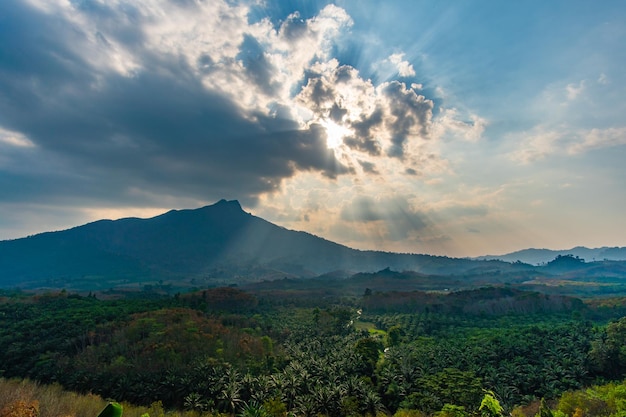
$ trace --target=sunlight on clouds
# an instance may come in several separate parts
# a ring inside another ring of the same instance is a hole
[[[100,208],[90,205],[80,213],[87,218],[149,217],[167,210],[163,207],[197,206],[212,193],[233,193],[227,198],[247,198],[251,204],[259,203],[256,214],[292,229],[305,230],[366,250],[374,240],[377,249],[411,252],[444,252],[455,247],[449,236],[469,227],[462,219],[475,220],[490,213],[483,201],[449,199],[443,190],[456,174],[437,142],[463,140],[469,143],[479,141],[489,123],[473,112],[441,107],[446,98],[439,86],[417,83],[415,69],[402,51],[385,51],[373,66],[385,76],[374,81],[333,55],[342,36],[347,36],[354,22],[345,10],[331,3],[306,20],[296,10],[279,22],[265,18],[249,23],[250,5],[217,0],[208,2],[122,1],[91,3],[31,0],[44,13],[61,16],[73,33],[80,39],[63,44],[80,58],[94,91],[110,105],[129,97],[116,89],[118,85],[134,87],[140,96],[151,82],[165,83],[170,95],[152,109],[153,100],[139,101],[138,115],[152,121],[156,112],[163,117],[166,132],[176,132],[194,155],[150,131],[143,131],[124,118],[111,117],[105,140],[107,151],[123,152],[124,158],[115,158],[117,164],[136,175],[135,183],[125,185],[123,196],[145,208],[123,205]],[[147,166],[141,174],[120,162],[138,155],[148,149],[150,164],[141,158],[136,159]],[[212,120],[213,104],[227,107],[228,120]],[[11,142],[15,146],[33,144],[25,138]],[[145,187],[157,175],[164,183]],[[484,225],[472,224],[472,230],[485,230]],[[243,149],[255,149],[255,155],[247,155]],[[188,124],[199,127],[187,130]]]
[[[171,208],[165,207],[154,207],[148,208],[134,207],[129,207],[83,207],[79,210],[84,213],[84,217],[93,221],[103,219],[114,220],[131,217],[144,218],[150,218],[164,213],[172,209]]]
[[[327,145],[329,149],[336,149],[340,147],[343,143],[343,138],[352,134],[353,134],[352,130],[345,127],[330,120],[324,120],[320,123],[324,128],[326,132]]]
[[[74,45],[87,58],[98,73],[105,66],[125,76],[140,76],[145,70],[178,77],[176,71],[188,71],[201,82],[205,89],[229,97],[241,110],[241,116],[253,123],[259,122],[259,115],[292,119],[303,131],[318,123],[325,128],[328,147],[353,166],[374,167],[372,157],[395,158],[413,166],[403,167],[410,171],[421,158],[421,148],[413,143],[428,138],[431,131],[433,102],[417,92],[423,87],[419,83],[406,84],[393,80],[376,85],[361,76],[356,68],[341,64],[330,54],[337,38],[354,24],[345,10],[334,5],[327,5],[311,18],[302,19],[297,11],[276,25],[267,18],[248,24],[249,6],[219,1],[185,4],[176,4],[155,0],[127,3],[115,2],[100,4],[108,13],[96,19],[89,6],[59,1],[50,3],[30,0],[47,13],[59,13],[74,25],[73,30],[84,33],[83,42]],[[480,136],[484,127],[484,120],[472,115],[469,122],[458,121],[456,112],[448,111],[437,122],[438,129],[473,141]],[[389,55],[387,61],[400,77],[415,76],[415,70],[402,51]],[[125,42],[121,37],[121,28],[135,36],[136,42]],[[103,77],[96,77],[95,88],[104,88]]]
[[[398,169],[398,164],[390,159],[376,162],[376,174],[366,170],[357,170],[356,176],[341,176],[331,183],[318,174],[303,173],[285,181],[281,192],[262,196],[258,207],[254,213],[270,220],[278,221],[284,226],[297,230],[306,230],[349,246],[361,249],[374,249],[424,253],[453,254],[456,243],[450,240],[450,232],[462,227],[457,221],[464,224],[465,219],[474,220],[484,215],[487,209],[475,193],[468,193],[462,202],[448,201],[444,207],[432,204],[446,197],[436,191],[437,185],[425,185],[426,181],[407,181],[411,176]]]
[[[0,126],[0,144],[4,144],[9,146],[21,148],[32,148],[36,145],[24,135],[20,133],[4,129]]]
[[[389,57],[389,61],[396,66],[398,73],[399,77],[408,77],[415,76],[416,74],[412,64],[405,60],[404,59],[404,53],[397,53],[393,54]]]
[[[0,207],[0,228],[2,232],[0,240],[21,238],[46,231],[62,230],[72,227],[77,226],[90,220],[82,216],[82,213],[75,211],[75,207],[20,202],[20,203],[4,202]]]

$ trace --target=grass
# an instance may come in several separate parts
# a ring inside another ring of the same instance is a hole
[[[375,323],[364,321],[358,320],[354,322],[354,327],[358,330],[366,330],[371,336],[384,338],[387,334],[384,330],[376,328]]]
[[[44,385],[28,380],[8,379],[0,378],[0,417],[96,417],[109,402],[99,396],[91,394],[82,395],[66,391],[58,384]],[[148,407],[137,406],[123,402],[123,417],[141,417],[146,414],[152,417],[210,417],[210,413],[202,414],[191,411],[168,411],[163,408],[160,402],[155,403]],[[32,409],[38,409],[34,414]]]
[[[52,385],[44,386],[28,380],[0,379],[0,410],[12,408],[11,406],[19,403],[26,404],[38,403],[39,417],[86,417],[91,416],[96,417],[102,409],[106,406],[107,402],[98,396],[92,395],[80,395],[70,392],[64,391],[60,385]]]

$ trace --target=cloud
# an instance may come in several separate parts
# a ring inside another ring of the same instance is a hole
[[[391,63],[396,66],[398,73],[399,77],[411,77],[416,75],[415,71],[411,63],[405,60],[404,59],[404,53],[397,53],[393,54],[388,58]]]
[[[602,85],[606,85],[610,83],[610,81],[606,74],[605,73],[601,73],[598,78],[597,81],[597,83]]]
[[[577,154],[586,152],[590,150],[617,146],[626,145],[626,127],[622,127],[620,128],[593,129],[580,132],[578,140],[569,147],[568,152],[571,154]]]
[[[530,131],[519,135],[517,149],[509,154],[510,159],[523,164],[528,164],[553,155],[578,155],[596,149],[608,148],[622,145],[626,145],[626,127],[598,129],[590,129],[570,128],[564,125],[555,130],[540,126]]]
[[[361,166],[363,170],[364,171],[368,173],[375,174],[379,174],[379,172],[376,168],[375,164],[371,162],[360,160],[358,160],[358,162]]]
[[[566,86],[566,91],[567,99],[570,101],[575,100],[578,96],[582,94],[585,89],[585,81],[583,80],[578,83],[579,84],[571,83]]]
[[[27,137],[20,133],[0,128],[0,147],[4,146],[7,147],[30,148],[36,146]]]
[[[343,207],[341,211],[341,219],[347,222],[360,223],[366,228],[370,225],[375,224],[381,235],[387,240],[394,241],[403,240],[421,231],[426,231],[429,222],[423,212],[414,209],[404,197],[396,197],[376,199],[364,196],[360,196],[355,198]]]
[[[389,155],[401,157],[404,155],[404,146],[409,137],[416,136],[427,139],[432,115],[433,102],[418,94],[411,88],[407,89],[405,84],[397,81],[392,81],[381,86],[382,93],[387,100],[390,119],[386,124],[390,131],[392,145],[388,151]]]
[[[380,156],[384,150],[387,156],[400,158],[404,156],[406,143],[411,140],[428,139],[432,116],[433,102],[418,94],[414,89],[399,81],[386,82],[375,87],[370,80],[363,80],[355,68],[345,65],[339,65],[338,61],[332,60],[326,63],[313,66],[306,84],[296,98],[304,107],[312,110],[315,116],[322,119],[331,118],[341,123],[354,133],[345,139],[345,144],[353,150],[363,152],[373,156]]]
[[[475,114],[469,114],[464,121],[456,108],[443,108],[434,123],[432,128],[434,137],[451,137],[454,139],[462,139],[471,142],[476,142],[481,138],[488,124],[485,119]]]
[[[7,0],[0,3],[0,15],[6,17],[0,31],[0,196],[2,203],[88,207],[87,216],[129,207],[148,208],[201,204],[223,198],[238,198],[248,208],[260,202],[301,208],[299,199],[309,202],[299,210],[283,210],[287,222],[305,221],[327,232],[326,220],[350,219],[395,242],[427,230],[427,217],[407,200],[392,195],[409,193],[414,183],[427,180],[430,173],[447,171],[448,163],[430,143],[441,137],[441,130],[468,140],[480,135],[485,123],[478,116],[464,120],[452,110],[433,116],[434,103],[416,80],[396,80],[416,75],[403,53],[385,54],[387,64],[393,66],[393,76],[378,84],[336,57],[337,42],[348,35],[353,22],[344,9],[330,4],[306,19],[295,11],[282,20],[250,19],[251,9],[244,3],[216,0],[212,2],[148,0],[97,2],[68,2],[60,0]],[[391,190],[375,200],[352,200],[355,195],[369,195],[386,186]],[[334,209],[313,210],[310,200],[325,199]]]
[[[260,193],[276,190],[284,179],[306,170],[319,171],[331,179],[350,171],[327,149],[324,130],[317,123],[301,124],[290,108],[290,98],[280,87],[282,81],[296,82],[312,58],[325,56],[331,39],[349,19],[341,9],[329,6],[312,19],[301,23],[301,30],[294,29],[293,19],[286,22],[276,31],[271,30],[267,21],[248,26],[246,9],[218,1],[207,3],[168,3],[159,1],[94,3],[32,2],[32,6],[13,0],[8,0],[0,5],[0,13],[10,22],[0,33],[3,40],[3,63],[0,67],[0,107],[1,143],[36,147],[63,161],[65,172],[80,172],[84,185],[78,189],[93,189],[88,194],[96,195],[108,187],[119,188],[120,196],[133,187],[146,187],[163,193],[214,196],[235,194],[252,199]],[[281,60],[290,63],[280,71],[275,68]],[[40,178],[42,188],[48,180]]]
[[[416,73],[412,63],[406,60],[404,52],[396,52],[381,60],[374,62],[372,65],[374,71],[374,75],[378,80],[387,81],[391,81],[397,78],[404,79],[413,79],[416,75]],[[416,83],[414,84],[418,85],[420,84]]]
[[[438,209],[436,212],[439,215],[452,218],[473,217],[485,217],[488,213],[488,206],[481,204],[466,204],[462,205],[456,204],[458,205],[452,205]]]

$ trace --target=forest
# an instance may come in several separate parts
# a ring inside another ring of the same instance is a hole
[[[320,296],[319,292],[277,295],[228,287],[202,289],[169,297],[149,287],[140,292],[121,294],[114,291],[84,294],[66,292],[28,293],[17,290],[0,290],[0,378],[1,382],[26,380],[148,408],[157,404],[164,410],[193,412],[197,415],[328,416],[359,416],[372,415],[463,417],[471,415],[549,416],[555,413],[572,417],[626,415],[626,386],[621,385],[626,372],[626,301],[622,299],[585,300],[498,287],[456,292],[377,292],[366,288],[360,296]]]

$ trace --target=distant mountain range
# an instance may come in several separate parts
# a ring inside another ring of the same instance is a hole
[[[559,256],[571,255],[582,259],[589,262],[608,260],[626,260],[626,247],[612,247],[590,248],[578,246],[571,249],[565,250],[536,249],[532,248],[518,251],[502,255],[489,255],[473,258],[479,260],[499,260],[509,262],[516,262],[518,261],[534,265],[539,265],[547,263]]]
[[[304,232],[288,230],[245,212],[237,201],[221,200],[216,204],[193,210],[173,210],[150,219],[128,218],[117,220],[101,220],[67,230],[43,233],[20,239],[0,241],[0,287],[98,289],[136,286],[148,282],[163,282],[192,287],[251,283],[286,278],[293,279],[323,276],[327,279],[341,280],[357,273],[372,273],[383,270],[408,271],[430,276],[431,281],[438,276],[455,277],[445,282],[455,282],[462,277],[480,277],[480,282],[498,282],[506,274],[529,276],[536,267],[515,261],[524,259],[530,263],[545,262],[546,257],[523,258],[514,254],[477,260],[425,255],[356,250]],[[540,268],[549,274],[583,269],[613,276],[626,276],[626,266],[582,264],[567,257]],[[553,259],[560,251],[550,255]]]

